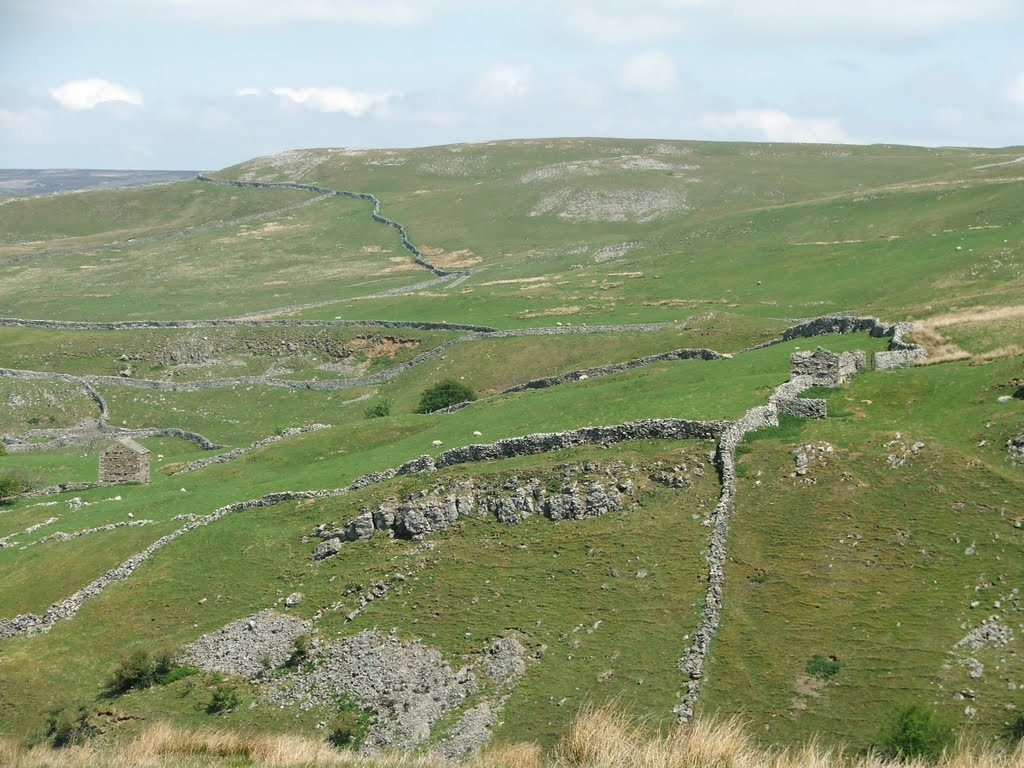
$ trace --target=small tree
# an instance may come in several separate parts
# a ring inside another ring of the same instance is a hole
[[[215,714],[232,710],[237,708],[241,705],[242,701],[241,695],[235,686],[229,683],[224,683],[215,688],[213,691],[211,699],[206,708],[207,714]]]
[[[475,394],[468,386],[452,379],[447,379],[430,386],[422,393],[416,413],[431,413],[465,401],[472,401],[477,399]]]
[[[12,502],[11,501],[25,490],[25,480],[19,475],[11,471],[0,476],[0,504]]]
[[[942,755],[943,751],[952,745],[955,739],[954,727],[955,722],[952,718],[941,715],[931,708],[921,704],[914,703],[901,706],[893,714],[891,720],[882,730],[879,736],[879,747],[882,754],[891,758],[907,761],[917,758],[936,760]]]
[[[391,414],[392,402],[389,398],[382,398],[365,410],[364,414],[367,419],[374,418],[386,417]]]
[[[102,730],[95,710],[82,706],[51,710],[47,715],[43,731],[43,739],[56,749],[85,744],[90,739],[100,734]]]
[[[164,651],[155,655],[144,649],[136,651],[121,660],[106,682],[105,688],[108,696],[119,696],[133,689],[147,688],[165,680],[175,669],[173,655]]]

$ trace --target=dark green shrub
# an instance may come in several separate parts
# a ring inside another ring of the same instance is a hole
[[[304,633],[293,639],[293,649],[291,655],[285,663],[285,666],[289,668],[296,668],[309,659],[309,655],[311,646],[311,639],[309,633]]]
[[[198,674],[201,671],[197,668],[189,666],[176,666],[171,669],[165,674],[159,677],[155,682],[159,685],[168,685],[182,679]]]
[[[96,711],[84,706],[63,708],[50,711],[47,715],[44,726],[43,737],[45,741],[55,748],[81,745],[102,732]]]
[[[811,676],[826,680],[833,678],[840,670],[843,664],[833,655],[826,656],[822,654],[814,654],[808,661],[805,668],[806,673]]]
[[[210,702],[207,706],[206,711],[209,714],[214,714],[229,711],[237,708],[242,702],[241,696],[237,689],[231,684],[223,684],[214,689]]]
[[[365,410],[364,414],[366,419],[375,418],[386,417],[391,414],[392,402],[389,398],[382,398]]]
[[[421,394],[420,403],[416,410],[417,413],[431,413],[465,401],[472,401],[477,399],[475,393],[467,386],[452,379],[446,379],[428,388]]]
[[[1006,736],[1011,742],[1015,744],[1024,740],[1024,712],[1018,713],[1009,723],[1006,728]]]
[[[328,742],[335,747],[357,750],[360,748],[371,723],[373,714],[371,710],[363,709],[354,698],[347,695],[338,698],[338,710],[328,725]]]
[[[931,708],[921,704],[914,703],[901,706],[893,714],[889,723],[884,726],[879,736],[878,750],[885,756],[901,760],[910,760],[916,758],[937,760],[947,748],[952,746],[955,740],[954,726],[955,722],[953,718],[941,715]]]
[[[0,476],[0,503],[7,503],[26,490],[24,479],[19,475],[11,471]]]
[[[114,696],[121,695],[132,689],[140,689],[149,687],[167,678],[175,668],[173,655],[165,652],[154,655],[149,650],[139,650],[122,659],[106,682],[105,687],[107,695]]]

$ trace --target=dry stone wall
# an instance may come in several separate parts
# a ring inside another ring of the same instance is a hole
[[[284,429],[279,435],[274,435],[255,442],[247,447],[234,449],[223,454],[190,462],[183,468],[175,472],[170,476],[177,476],[189,473],[213,464],[231,461],[259,448],[267,446],[285,438],[298,435],[330,428],[328,424],[314,423],[300,427]]]
[[[499,394],[508,394],[525,390],[545,388],[556,385],[614,374],[661,362],[692,359],[711,360],[724,359],[722,354],[711,349],[680,349],[614,364],[593,367],[574,371],[559,375],[535,379],[528,382],[505,389]]]
[[[378,198],[369,193],[335,190],[321,186],[287,182],[259,182],[215,179],[199,173],[197,180],[212,184],[245,188],[292,189],[314,192],[323,195],[336,195],[370,202],[372,206],[371,216],[374,221],[397,230],[403,246],[413,255],[415,262],[439,277],[459,277],[468,275],[468,272],[443,270],[430,263],[412,242],[404,225],[383,216],[380,212],[381,204]]]

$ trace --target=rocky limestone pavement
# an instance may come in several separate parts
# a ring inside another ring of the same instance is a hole
[[[461,518],[491,516],[501,523],[515,524],[533,516],[543,516],[553,520],[575,520],[598,516],[625,509],[632,494],[636,470],[616,461],[603,466],[596,461],[558,467],[554,480],[558,488],[548,489],[547,478],[514,476],[500,481],[489,481],[482,479],[446,480],[427,490],[410,493],[403,498],[390,497],[373,509],[363,508],[359,515],[343,526],[323,524],[314,529],[312,536],[322,540],[310,556],[315,562],[341,552],[343,543],[371,538],[376,531],[395,537],[416,540],[449,527]]]
[[[259,679],[271,668],[281,667],[288,661],[294,651],[296,638],[311,633],[311,623],[269,610],[264,611],[231,623],[213,632],[199,638],[184,649],[180,656],[181,661],[207,671],[239,675],[251,680]]]

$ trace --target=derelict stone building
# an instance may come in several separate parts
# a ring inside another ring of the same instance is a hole
[[[790,357],[790,376],[809,376],[818,384],[826,386],[842,386],[850,377],[866,367],[866,352],[857,350],[836,354],[819,346],[815,351],[795,351]]]
[[[150,480],[149,450],[130,438],[125,438],[117,441],[108,446],[100,453],[99,462],[99,483],[104,484],[112,484],[132,482],[146,483]]]

